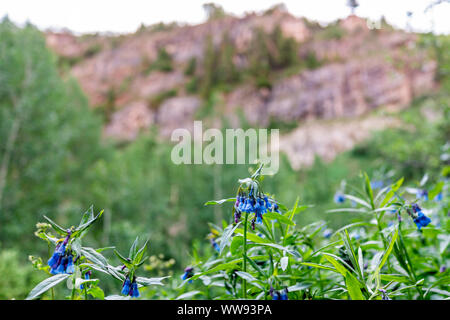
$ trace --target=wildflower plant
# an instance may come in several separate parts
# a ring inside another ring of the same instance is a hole
[[[102,289],[98,286],[99,280],[91,277],[95,271],[104,273],[123,283],[122,292],[126,297],[139,298],[139,288],[151,285],[162,285],[162,280],[167,277],[153,278],[136,277],[136,271],[145,261],[145,257],[148,241],[138,250],[138,237],[131,246],[128,258],[124,258],[121,254],[112,247],[96,249],[82,245],[82,239],[88,230],[102,215],[103,210],[95,216],[92,207],[83,214],[78,227],[63,228],[49,218],[44,216],[48,223],[39,223],[36,235],[47,242],[50,248],[54,247],[46,266],[42,266],[42,259],[34,257],[31,258],[33,265],[40,270],[44,271],[51,276],[44,280],[31,290],[27,298],[28,300],[40,298],[46,291],[51,291],[52,300],[54,297],[54,287],[65,281],[70,292],[70,299],[86,299],[90,296],[97,299],[122,299],[118,294],[106,297]],[[113,248],[115,253],[123,265],[117,266],[112,266],[101,252]]]
[[[366,300],[425,299],[450,297],[448,290],[448,270],[446,264],[448,260],[449,230],[446,202],[445,184],[439,183],[428,192],[429,198],[427,202],[408,195],[401,179],[388,185],[381,186],[375,191],[367,173],[361,175],[362,187],[347,185],[342,196],[354,205],[349,208],[330,209],[329,214],[359,213],[361,218],[334,231],[322,220],[303,226],[296,225],[295,216],[311,206],[299,206],[298,199],[291,211],[276,200],[274,196],[263,191],[263,178],[259,168],[248,178],[239,180],[235,197],[214,201],[208,201],[205,205],[221,205],[232,204],[228,221],[222,221],[222,226],[214,225],[213,237],[219,248],[217,253],[202,257],[195,255],[194,267],[189,267],[181,277],[183,281],[179,287],[181,294],[178,298],[189,298],[201,295],[206,298],[223,299],[345,299]],[[426,209],[434,197],[442,192],[439,217],[432,211]]]

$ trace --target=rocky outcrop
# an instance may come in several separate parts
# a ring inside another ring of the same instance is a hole
[[[178,128],[185,128],[192,131],[193,127],[193,122],[195,118],[195,113],[201,105],[201,101],[198,97],[192,96],[187,96],[183,97],[176,97],[167,99],[159,108],[157,114],[157,123],[159,127],[159,131],[162,136],[170,138],[172,131]]]
[[[128,141],[136,139],[141,130],[148,129],[155,121],[155,116],[151,109],[148,108],[146,101],[134,101],[112,115],[111,121],[105,126],[104,130],[105,136],[121,140],[128,140]]]
[[[297,170],[303,168],[311,166],[314,162],[316,157],[320,157],[323,161],[328,162],[334,159],[340,153],[352,149],[354,145],[367,139],[374,131],[378,131],[386,128],[402,126],[402,124],[398,119],[390,117],[368,117],[362,118],[333,121],[316,121],[305,124],[286,135],[280,138],[280,142],[277,148],[273,147],[272,152],[277,151],[281,151],[286,154],[292,167]]]
[[[295,167],[311,164],[316,154],[329,161],[339,152],[346,150],[367,136],[372,129],[394,125],[392,120],[363,118],[374,109],[400,110],[411,102],[413,98],[433,89],[436,63],[428,58],[426,52],[417,46],[417,35],[388,28],[370,31],[365,20],[352,15],[327,29],[315,26],[282,10],[273,10],[264,14],[251,13],[242,18],[228,16],[193,26],[174,27],[164,31],[144,31],[118,37],[89,37],[82,39],[66,33],[62,34],[47,33],[47,42],[59,55],[72,58],[81,57],[80,62],[76,60],[71,72],[79,81],[93,108],[111,102],[116,110],[104,130],[105,136],[121,140],[134,140],[142,130],[156,125],[162,137],[168,138],[176,127],[192,129],[193,121],[204,102],[200,97],[187,93],[186,84],[193,79],[184,72],[191,58],[195,57],[200,67],[205,50],[206,41],[210,36],[216,47],[220,44],[225,34],[235,48],[235,64],[238,69],[248,65],[244,52],[248,50],[258,28],[270,33],[278,25],[284,35],[296,39],[300,44],[298,55],[300,59],[307,61],[311,56],[319,62],[318,66],[303,67],[288,76],[281,76],[271,83],[271,88],[258,88],[251,82],[242,83],[223,93],[214,113],[226,116],[234,127],[242,126],[240,114],[244,116],[246,122],[259,127],[290,124],[301,127],[282,138],[281,150],[287,153]],[[172,70],[164,72],[148,69],[155,60],[161,47],[165,49],[172,58]],[[99,51],[92,50],[93,46],[100,47]]]
[[[366,113],[375,108],[383,106],[392,109],[397,109],[407,106],[411,101],[413,97],[431,90],[434,85],[433,79],[436,67],[434,61],[429,61],[415,69],[399,70],[382,60],[372,58],[361,61],[351,61],[347,63],[333,63],[312,71],[306,71],[294,76],[281,80],[275,84],[270,92],[259,90],[250,86],[239,88],[230,94],[227,104],[227,112],[232,118],[236,113],[236,108],[241,107],[247,120],[254,125],[267,125],[272,117],[279,122],[288,122],[312,119],[328,119],[359,116]]]

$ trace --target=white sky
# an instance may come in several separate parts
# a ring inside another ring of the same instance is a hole
[[[142,22],[147,25],[159,22],[181,22],[193,24],[202,23],[205,19],[205,14],[201,4],[212,0],[129,0],[123,1],[113,0],[0,0],[0,18],[7,14],[12,21],[20,24],[29,21],[41,29],[57,29],[67,28],[77,33],[96,32],[134,32]],[[450,3],[442,3],[424,15],[424,10],[433,0],[358,0],[360,5],[356,10],[357,15],[375,20],[384,15],[388,22],[398,27],[405,28],[407,19],[406,12],[412,11],[411,25],[414,31],[428,31],[432,30],[431,17],[434,16],[434,32],[450,34]],[[283,2],[294,16],[304,16],[312,20],[327,23],[347,16],[350,11],[345,0],[217,0],[212,2],[222,5],[226,12],[240,16],[249,11],[263,11],[278,3]]]

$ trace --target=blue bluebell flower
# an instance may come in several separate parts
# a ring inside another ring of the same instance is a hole
[[[383,181],[379,180],[375,180],[370,183],[372,189],[380,189],[382,188],[384,184]]]
[[[73,256],[71,255],[69,255],[67,259],[67,264],[65,269],[65,273],[69,274],[73,274],[74,272]]]
[[[122,289],[121,294],[125,295],[129,295],[131,288],[131,282],[129,278],[127,277],[123,284],[123,285]]]
[[[386,290],[382,289],[379,289],[379,290],[382,294],[382,300],[392,300],[387,294]]]
[[[216,251],[219,252],[220,252],[220,248],[216,241],[214,241],[216,240],[211,238],[210,240],[211,244]]]
[[[423,199],[424,201],[428,201],[428,191],[424,189],[419,189],[416,194],[417,198],[419,199]]]
[[[428,225],[431,221],[431,219],[425,215],[420,211],[418,214],[417,218],[414,219],[414,221],[416,224],[419,230],[421,230],[421,227],[424,227]]]
[[[255,211],[256,221],[258,224],[262,224],[262,215],[265,213],[266,209],[264,205],[264,201],[262,199],[258,199],[254,208]]]
[[[267,196],[264,196],[265,208],[266,206],[267,210],[271,210],[272,205],[271,204],[269,201]]]
[[[243,211],[247,213],[253,212],[253,206],[250,199],[248,197],[245,201],[245,205]]]
[[[281,214],[280,209],[279,211],[279,207],[277,203],[274,203],[273,207],[273,211]]]
[[[55,272],[56,272],[56,274],[66,273],[65,272],[66,266],[68,262],[68,258],[67,257],[63,257],[60,264],[59,265]]]
[[[245,198],[242,196],[240,196],[239,199],[239,204],[237,208],[238,209],[240,210],[238,211],[244,211],[245,204],[244,201],[245,203]]]
[[[182,280],[185,280],[191,278],[193,275],[193,268],[191,267],[187,267],[186,269],[185,267],[184,273],[181,277]],[[187,281],[190,283],[192,283],[192,280]]]
[[[280,300],[288,300],[288,290],[286,287],[280,295]]]
[[[136,281],[133,281],[131,285],[130,293],[129,294],[132,298],[136,298],[140,297],[140,295]]]
[[[334,196],[334,202],[337,203],[343,203],[345,200],[345,195],[340,192],[336,192]]]
[[[91,271],[89,270],[85,273],[84,277],[87,281],[88,280],[90,279]],[[81,284],[80,287],[81,290],[85,289],[84,288],[84,284]]]
[[[275,291],[271,285],[269,292],[269,294],[272,298],[272,300],[288,300],[288,289],[286,288],[280,293],[279,291]]]
[[[237,223],[239,222],[241,215],[240,211],[236,210],[234,214],[234,222]]]
[[[438,202],[442,201],[443,197],[443,196],[442,192],[440,192],[434,197],[434,201],[437,202]]]
[[[60,242],[56,247],[54,252],[50,259],[48,261],[48,265],[49,265],[51,269],[56,269],[59,265],[63,256],[64,256],[65,251],[66,247],[66,244]]]
[[[426,227],[431,221],[431,219],[425,215],[423,213],[421,209],[417,204],[413,204],[412,207],[414,211],[415,215],[413,218],[414,223],[416,224],[419,230],[421,230],[421,227]]]
[[[332,234],[332,230],[330,229],[326,229],[325,231],[324,229],[323,236],[323,237],[328,239],[329,238],[330,238]]]

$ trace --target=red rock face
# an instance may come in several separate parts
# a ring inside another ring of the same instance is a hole
[[[223,94],[222,102],[215,107],[229,118],[233,126],[239,126],[237,109],[241,109],[247,121],[252,125],[265,126],[273,119],[281,122],[297,122],[314,119],[348,119],[362,116],[374,109],[382,107],[397,110],[407,106],[413,98],[433,89],[436,66],[416,44],[417,35],[389,29],[369,30],[366,20],[351,15],[337,25],[340,36],[326,36],[323,29],[313,28],[303,20],[278,9],[269,14],[250,14],[242,18],[228,17],[193,26],[186,26],[158,32],[141,32],[119,37],[98,36],[84,39],[68,34],[47,33],[47,44],[58,54],[65,57],[83,57],[72,68],[71,73],[78,79],[92,106],[101,105],[112,99],[117,110],[105,128],[105,135],[119,139],[134,140],[141,130],[153,125],[159,126],[162,136],[169,137],[172,129],[184,127],[190,129],[196,113],[203,103],[201,98],[186,94],[185,86],[189,78],[183,73],[191,57],[195,57],[201,62],[205,49],[206,40],[211,34],[214,44],[218,47],[225,32],[237,51],[235,59],[238,67],[244,67],[247,62],[239,55],[248,49],[257,28],[270,32],[279,25],[284,35],[295,38],[300,43],[299,56],[303,60],[312,53],[322,63],[320,67],[310,70],[303,68],[296,73],[272,83],[272,89],[259,89],[249,83],[235,87],[231,92]],[[172,56],[173,70],[169,72],[145,72],[146,65],[156,60],[159,48],[164,48]],[[170,90],[176,90],[176,96],[167,98],[158,106],[152,105],[154,98]],[[101,47],[98,53],[86,54],[93,46]],[[113,97],[109,96],[111,91],[115,93]]]

